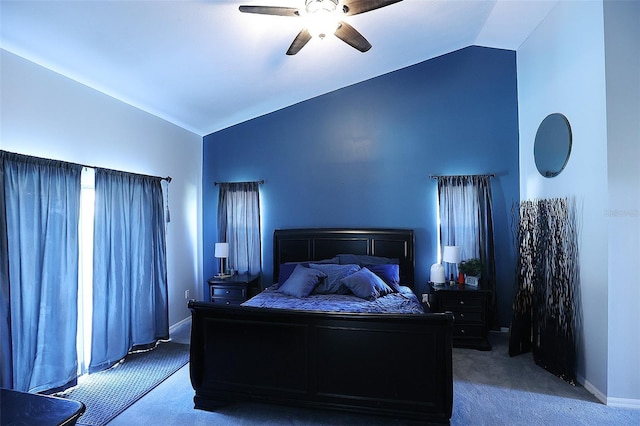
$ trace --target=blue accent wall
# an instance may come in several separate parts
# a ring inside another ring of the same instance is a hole
[[[355,227],[410,228],[415,230],[417,292],[421,292],[429,279],[430,266],[437,260],[436,183],[429,175],[496,173],[492,183],[497,269],[499,320],[501,326],[509,325],[515,277],[515,246],[512,234],[512,206],[519,201],[518,130],[516,52],[473,46],[323,95],[205,136],[203,146],[203,233],[205,278],[215,274],[218,266],[212,252],[217,238],[216,221],[218,192],[214,181],[266,180],[261,189],[263,283],[272,282],[272,237],[274,229],[310,227]]]

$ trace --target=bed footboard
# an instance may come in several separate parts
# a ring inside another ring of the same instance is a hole
[[[253,401],[319,408],[326,408],[417,419],[433,422],[448,423],[452,413],[453,393],[451,328],[453,318],[451,314],[398,315],[380,314],[353,314],[297,311],[217,305],[195,301],[188,303],[192,313],[190,359],[190,375],[195,394],[195,409],[214,410],[222,404],[238,401]]]

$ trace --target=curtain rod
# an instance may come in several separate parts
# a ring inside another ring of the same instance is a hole
[[[91,168],[95,169],[100,168],[124,173],[128,173],[138,175],[144,177],[157,178],[162,180],[166,180],[169,184],[172,180],[171,176],[164,177],[160,177],[156,176],[130,172],[121,171],[113,169],[108,169],[104,167],[99,167],[72,162],[62,160],[50,159],[35,156],[27,154],[14,153],[12,152],[0,150],[7,153],[26,157],[39,158],[45,160],[57,161],[63,163],[79,166],[85,168]]]
[[[467,175],[430,175],[429,178],[432,179],[436,179],[440,177],[459,177],[476,176],[480,177],[483,176],[487,176],[491,178],[495,177],[495,174],[493,173],[489,174],[485,174]]]
[[[216,186],[220,184],[229,183],[242,184],[247,183],[251,183],[256,182],[261,185],[262,184],[264,184],[264,178],[263,180],[255,181],[237,182],[221,182],[215,181],[214,184]]]
[[[101,167],[91,166],[79,164],[80,166],[89,168],[98,169],[98,168],[103,169],[111,170],[122,173],[128,173],[134,175],[140,176],[142,177],[153,178],[167,181],[167,183],[171,183],[172,179],[170,176],[165,177],[161,177],[157,176],[138,173],[133,172],[123,171],[112,169],[108,169],[104,167]]]

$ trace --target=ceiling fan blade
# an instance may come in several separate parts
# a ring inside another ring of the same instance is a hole
[[[308,30],[306,28],[301,30],[293,41],[291,45],[286,53],[288,55],[294,55],[300,51],[307,43],[312,37]]]
[[[372,47],[370,43],[354,28],[350,25],[345,22],[341,21],[339,27],[334,33],[337,37],[356,49],[362,52],[366,52]]]
[[[381,8],[401,1],[403,0],[353,0],[343,5],[343,11],[345,15],[349,16],[358,14]]]
[[[288,7],[266,6],[252,6],[242,5],[238,7],[240,11],[246,13],[264,14],[269,15],[287,16],[296,17],[300,16],[299,9],[295,8]]]

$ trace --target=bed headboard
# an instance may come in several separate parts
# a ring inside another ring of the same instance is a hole
[[[413,288],[414,282],[414,230],[404,229],[311,228],[309,229],[283,229],[274,231],[274,256],[273,281],[277,282],[279,275],[279,267],[281,263],[328,259],[340,254],[348,254],[367,255],[399,259],[400,284]]]

